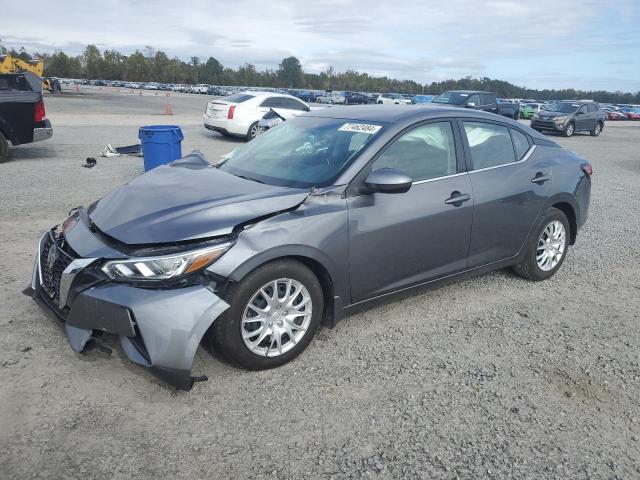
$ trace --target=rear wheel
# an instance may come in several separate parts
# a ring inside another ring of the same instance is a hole
[[[599,136],[602,130],[602,123],[598,121],[594,129],[590,131],[590,135],[593,136]]]
[[[0,163],[4,163],[7,159],[8,153],[8,143],[1,131],[0,133]]]
[[[225,299],[231,306],[213,323],[212,336],[213,347],[220,351],[233,363],[250,370],[259,370],[277,367],[290,361],[302,352],[311,341],[320,324],[324,306],[324,295],[319,281],[312,271],[301,263],[291,260],[278,260],[266,264],[253,271],[230,291]]]
[[[550,208],[543,216],[535,232],[530,238],[526,246],[526,255],[523,262],[513,267],[517,274],[530,280],[537,281],[548,279],[555,274],[562,264],[568,251],[569,246],[570,228],[566,216],[560,209]]]
[[[564,136],[567,137],[571,137],[575,132],[575,126],[573,122],[570,122],[566,128],[564,132]]]
[[[258,122],[254,122],[249,128],[246,137],[247,141],[251,140],[260,134],[260,128],[258,124]]]

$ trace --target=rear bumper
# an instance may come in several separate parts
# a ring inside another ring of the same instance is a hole
[[[51,138],[53,134],[53,130],[51,124],[49,120],[45,120],[45,127],[41,128],[35,128],[33,132],[33,142],[37,142],[45,140]]]
[[[230,121],[225,117],[221,118],[219,117],[212,117],[205,114],[203,117],[203,121],[205,128],[230,135],[243,136],[247,134],[249,125],[241,124],[235,121]]]
[[[97,273],[100,259],[75,259],[62,270],[56,289],[51,286],[52,271],[43,262],[55,263],[46,249],[51,247],[45,238],[52,233],[47,231],[40,243],[32,277],[33,298],[44,308],[55,315],[62,322],[72,350],[82,352],[97,330],[117,335],[123,350],[130,360],[149,368],[155,375],[178,388],[190,389],[193,382],[191,371],[194,356],[202,338],[215,319],[228,308],[228,304],[203,285],[171,289],[150,289],[110,282]]]

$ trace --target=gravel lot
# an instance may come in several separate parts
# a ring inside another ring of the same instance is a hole
[[[332,330],[323,329],[301,357],[281,369],[249,373],[235,368],[199,349],[193,374],[206,373],[210,379],[187,392],[176,392],[125,358],[114,339],[106,342],[115,349],[111,357],[94,350],[83,356],[71,351],[61,328],[21,291],[28,285],[37,239],[44,230],[64,219],[72,207],[88,203],[143,172],[140,157],[102,159],[97,155],[105,144],[124,145],[136,143],[138,125],[175,122],[184,129],[183,153],[198,148],[212,161],[239,144],[202,129],[201,116],[207,99],[203,96],[171,95],[174,117],[157,116],[164,110],[165,96],[88,89],[45,100],[56,133],[50,141],[10,149],[10,161],[0,167],[0,477],[63,479],[325,478],[518,479],[640,479],[640,123],[609,122],[599,139],[581,135],[556,141],[586,157],[595,168],[590,219],[559,273],[544,283],[529,283],[505,270],[402,299],[349,317]],[[87,156],[96,156],[98,164],[94,169],[81,168]]]

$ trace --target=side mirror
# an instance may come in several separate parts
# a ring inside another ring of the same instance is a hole
[[[586,113],[587,112],[582,111],[579,111],[575,114],[579,115],[582,115]]]
[[[399,170],[391,168],[383,168],[381,169],[375,170],[368,175],[365,181],[366,186],[373,192],[386,193],[405,193],[412,187],[412,179],[406,174]]]
[[[312,109],[308,106],[307,105],[305,110],[308,112],[312,111],[310,110]]]
[[[467,105],[467,107],[476,107],[476,103],[474,102],[468,102]]]

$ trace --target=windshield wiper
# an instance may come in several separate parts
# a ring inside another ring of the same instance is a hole
[[[263,184],[265,184],[266,183],[262,181],[257,179],[241,175],[236,175],[237,177],[252,181]]]

